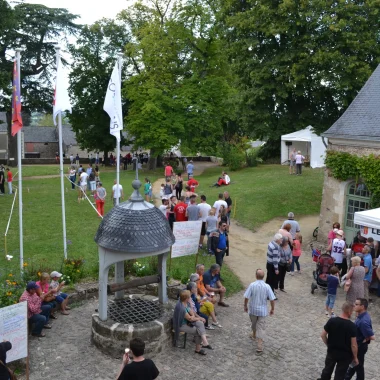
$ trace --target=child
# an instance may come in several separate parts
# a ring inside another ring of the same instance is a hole
[[[53,271],[50,275],[52,279],[51,283],[50,284],[50,290],[51,288],[55,292],[56,296],[55,301],[59,303],[60,305],[61,310],[61,314],[65,315],[69,315],[69,312],[66,310],[70,310],[70,307],[67,306],[68,300],[68,295],[59,291],[65,285],[65,281],[60,282],[59,284],[58,279],[63,275],[57,271]]]
[[[161,184],[160,193],[161,200],[165,195],[165,184]]]
[[[327,290],[326,306],[326,310],[325,314],[329,317],[327,318],[335,317],[333,310],[337,292],[337,289],[339,285],[339,269],[335,266],[333,266],[330,270],[330,275],[327,276],[327,285],[328,289]]]
[[[148,202],[150,202],[151,198],[150,196],[151,190],[151,184],[149,179],[147,178],[145,178],[145,182],[144,189],[145,200]]]
[[[290,275],[294,276],[294,264],[296,264],[299,275],[301,272],[299,261],[299,257],[301,256],[302,235],[298,232],[297,232],[294,240],[293,241],[293,248],[292,257],[291,270]]]

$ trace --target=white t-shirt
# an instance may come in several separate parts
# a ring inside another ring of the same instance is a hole
[[[230,178],[226,173],[224,177],[226,184],[229,184],[230,182]]]
[[[113,192],[113,198],[119,198],[121,197],[122,185],[118,184],[120,185],[115,184],[112,188]]]
[[[305,160],[305,157],[299,154],[298,154],[295,156],[296,164],[302,164],[303,160]]]
[[[331,252],[331,256],[335,259],[335,263],[340,264],[343,262],[344,255],[345,241],[336,238],[336,239],[333,240]]]
[[[160,204],[159,209],[164,215],[166,217],[167,210],[167,206],[165,205],[161,205]]]
[[[87,181],[88,175],[86,172],[82,172],[80,176],[80,185],[83,186],[87,185]]]
[[[200,208],[200,213],[201,215],[199,219],[203,221],[201,222],[206,222],[206,220],[209,214],[210,209],[211,211],[211,206],[209,204],[205,203],[200,203],[199,205],[198,203],[199,210]]]
[[[228,206],[226,202],[226,201],[220,199],[216,201],[215,202],[213,206],[216,210],[216,214],[215,214],[218,218],[219,212],[219,210],[222,204],[226,209]]]

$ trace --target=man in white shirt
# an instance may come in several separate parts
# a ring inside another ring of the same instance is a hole
[[[228,206],[226,201],[223,199],[223,195],[221,192],[218,196],[218,200],[216,201],[215,202],[213,206],[216,210],[215,216],[216,214],[217,218],[219,215],[219,211],[222,204],[227,210],[227,208]]]
[[[113,184],[112,191],[113,203],[114,207],[118,202],[117,201],[118,199],[120,203],[120,198],[124,199],[123,190],[122,185],[121,184],[117,185],[117,182],[115,178],[114,182],[114,186]]]
[[[200,215],[199,220],[202,220],[201,237],[200,235],[199,247],[202,248],[203,246],[204,239],[206,232],[206,220],[209,215],[209,211],[211,210],[211,206],[207,203],[206,202],[206,197],[205,195],[201,195],[201,202],[198,206],[200,210]]]
[[[251,337],[255,340],[257,339],[257,345],[256,354],[259,355],[263,353],[263,342],[265,338],[265,332],[266,318],[268,315],[267,300],[269,299],[271,305],[271,309],[269,315],[274,315],[275,296],[270,286],[263,281],[264,277],[264,271],[260,269],[256,269],[256,281],[249,285],[244,295],[244,311],[249,313],[249,316],[251,321],[252,333]],[[249,309],[248,306],[248,300],[249,302]]]

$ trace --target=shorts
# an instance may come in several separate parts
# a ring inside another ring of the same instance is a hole
[[[202,222],[201,232],[201,236],[204,236],[206,233],[206,222]]]
[[[68,296],[68,295],[64,293],[59,293],[61,294],[57,295],[55,300],[59,303],[62,303]]]
[[[96,183],[95,181],[91,181],[89,182],[90,186],[90,190],[92,191],[95,191],[96,189]]]
[[[335,302],[336,298],[336,295],[327,294],[326,302],[326,306],[331,309],[335,308],[334,307]]]
[[[256,338],[264,340],[265,338],[265,333],[266,321],[266,317],[261,317],[249,314],[251,315],[249,315],[251,322],[251,327],[253,332],[256,332]]]
[[[87,184],[83,185],[81,184],[80,186],[83,192],[86,192],[87,190]]]
[[[290,163],[291,168],[292,167],[296,165],[296,161],[291,160],[289,161]]]

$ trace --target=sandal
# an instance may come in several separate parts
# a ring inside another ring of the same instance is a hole
[[[69,315],[70,313],[66,311],[61,311],[61,314],[64,315]]]
[[[199,354],[205,356],[206,354],[206,352],[205,351],[201,349],[200,351],[195,351],[196,354]]]
[[[71,310],[71,307],[67,306],[66,305],[66,310]]]
[[[31,335],[35,337],[42,337],[40,338],[47,336],[43,333],[38,334],[32,333]]]
[[[202,348],[206,348],[212,350],[213,350],[212,346],[209,344],[206,346],[202,345]]]
[[[263,349],[256,349],[256,355],[261,355],[263,353]]]
[[[42,327],[46,329],[50,329],[53,327],[49,324],[47,324]]]

